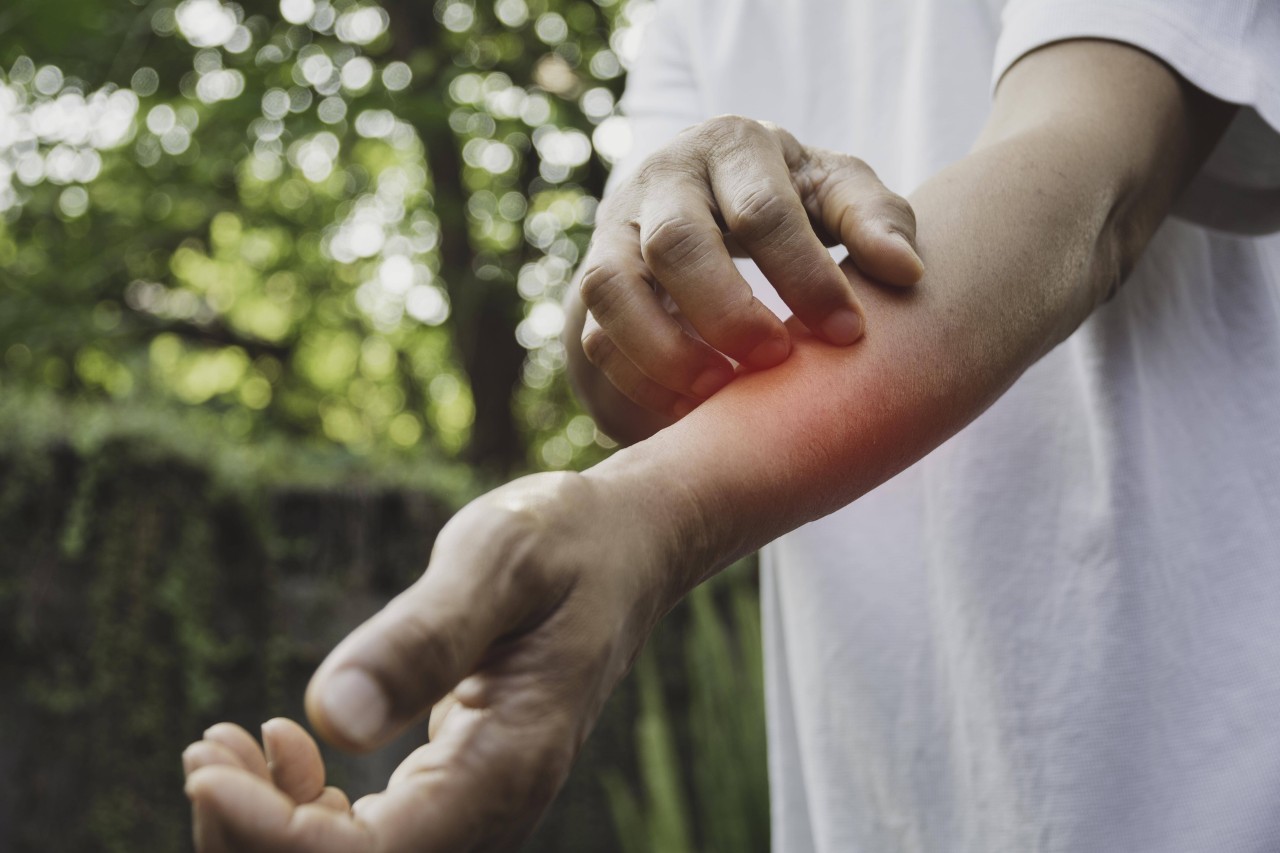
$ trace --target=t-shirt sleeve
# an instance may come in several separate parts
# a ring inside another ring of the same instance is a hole
[[[1240,233],[1280,232],[1280,0],[1010,0],[1004,9],[1003,26],[996,53],[992,86],[1020,57],[1043,45],[1074,38],[1101,38],[1131,44],[1161,59],[1194,85],[1213,96],[1243,106],[1220,143],[1174,207],[1174,215],[1205,226]]]
[[[693,67],[693,58],[688,41],[691,24],[687,0],[658,0],[651,18],[645,26],[637,58],[630,69],[621,103],[621,111],[627,120],[631,137],[631,148],[613,167],[605,193],[634,171],[647,157],[685,129],[703,120]]]

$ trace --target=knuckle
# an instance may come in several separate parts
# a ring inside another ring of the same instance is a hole
[[[772,122],[761,122],[761,126],[780,142],[784,148],[790,148],[804,151],[804,147],[799,142],[793,134],[786,129]]]
[[[654,182],[655,178],[670,170],[667,160],[671,156],[670,149],[679,143],[673,143],[666,148],[662,149],[647,157],[638,167],[628,183],[642,187],[646,187]]]
[[[731,114],[721,114],[705,120],[698,127],[698,132],[708,138],[720,138],[727,134],[733,134],[744,120],[742,116]]]
[[[497,503],[489,506],[490,524],[483,548],[499,556],[493,562],[495,570],[490,580],[497,601],[506,602],[511,609],[507,616],[522,612],[532,603],[552,600],[565,581],[564,568],[548,557],[555,551],[554,519],[537,506],[526,504]]]
[[[864,160],[855,156],[849,156],[849,165],[852,170],[856,172],[867,173],[874,175],[874,171],[870,165]]]
[[[726,221],[733,233],[749,240],[769,237],[787,223],[791,209],[788,201],[767,185],[756,185],[745,192],[731,212],[727,212]]]
[[[680,265],[696,262],[706,251],[705,240],[701,229],[691,221],[675,216],[669,216],[659,220],[655,226],[642,236],[641,245],[642,255],[646,260],[659,259],[666,265]]]
[[[726,144],[739,145],[749,140],[758,138],[762,134],[767,132],[760,123],[752,119],[733,114],[724,114],[706,120],[699,126],[696,134],[704,145],[720,147]]]
[[[594,309],[614,298],[616,293],[623,285],[623,273],[619,268],[603,262],[591,264],[582,274],[579,285],[579,292],[585,306],[589,309]]]
[[[614,191],[600,201],[597,208],[595,219],[595,230],[597,234],[612,223],[625,222],[633,205],[633,200],[636,193],[632,186],[635,180],[634,175],[626,180]]]
[[[866,162],[855,156],[826,149],[813,149],[807,167],[824,186],[842,185],[846,182],[865,180],[867,176],[874,174]]]
[[[767,120],[758,120],[756,123],[763,129],[776,136],[785,138],[789,138],[791,134],[775,122]]]
[[[638,168],[633,179],[642,192],[647,192],[675,180],[685,180],[694,169],[697,158],[692,149],[696,147],[696,139],[678,138],[648,157]]]

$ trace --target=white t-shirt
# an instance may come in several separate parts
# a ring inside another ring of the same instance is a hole
[[[804,142],[856,153],[903,194],[966,153],[986,117],[993,82],[1026,51],[1067,37],[1106,37],[1144,47],[1212,94],[1247,106],[1178,213],[1162,226],[1120,294],[1029,371],[988,412],[921,462],[849,507],[784,537],[765,552],[764,597],[774,848],[779,853],[1117,851],[1121,853],[1280,850],[1280,236],[1245,237],[1188,223],[1259,232],[1280,228],[1280,139],[1267,127],[1280,128],[1280,0],[1059,0],[804,0],[673,0],[660,4],[624,100],[636,146],[619,176],[684,127],[716,114],[737,113],[778,122]],[[745,266],[760,295],[784,311],[754,267]]]

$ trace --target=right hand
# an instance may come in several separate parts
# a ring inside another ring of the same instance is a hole
[[[492,853],[517,849],[554,797],[606,699],[630,666],[654,624],[689,587],[709,561],[701,548],[703,514],[685,492],[657,482],[650,492],[599,474],[543,473],[513,481],[476,500],[452,518],[437,539],[428,570],[421,579],[343,641],[320,667],[307,692],[310,721],[330,742],[355,750],[376,749],[430,711],[430,742],[411,754],[390,777],[386,790],[349,805],[343,792],[325,787],[323,764],[312,740],[298,726],[275,720],[263,729],[270,762],[248,734],[230,725],[215,726],[183,756],[200,853]]]
[[[847,278],[824,246],[842,242],[860,272],[872,279],[905,287],[917,283],[924,270],[915,248],[915,218],[908,201],[886,189],[866,163],[846,154],[803,146],[778,126],[734,116],[721,116],[689,129],[651,157],[602,204],[580,279],[581,298],[590,313],[583,331],[583,352],[620,392],[642,407],[678,418],[733,379],[734,371],[726,356],[753,369],[776,366],[790,355],[790,339],[782,322],[755,297],[731,260],[731,249],[740,248],[751,256],[800,321],[818,337],[834,345],[850,345],[861,337],[865,324],[862,309]]]

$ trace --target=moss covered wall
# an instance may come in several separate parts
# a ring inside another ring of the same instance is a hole
[[[301,696],[312,670],[339,639],[419,575],[443,521],[478,488],[446,468],[397,466],[395,477],[370,474],[378,466],[293,457],[289,448],[236,449],[214,437],[201,446],[185,425],[95,420],[99,415],[74,412],[76,429],[65,428],[66,412],[24,413],[17,421],[0,405],[0,851],[162,851],[190,849],[187,807],[181,788],[180,752],[210,723],[231,719],[251,730],[275,714],[301,718]],[[638,695],[635,678],[626,681],[610,703],[566,788],[527,850],[565,852],[622,850],[604,778],[630,787],[640,810],[674,797],[691,800],[689,838],[714,838],[715,826],[700,826],[702,815],[716,812],[719,779],[752,780],[751,800],[721,800],[720,810],[755,812],[748,825],[768,827],[762,816],[763,733],[759,715],[758,656],[742,677],[724,662],[718,704],[708,705],[689,684],[699,648],[690,644],[688,612],[681,608],[658,631],[649,654],[661,676],[661,695]],[[377,756],[355,758],[328,751],[332,781],[358,796],[381,788],[392,768],[426,736],[420,728]],[[657,724],[668,727],[677,756],[666,776],[656,777],[636,760],[636,744]],[[708,753],[695,732],[730,714],[746,714],[742,735]],[[627,849],[654,849],[645,839],[633,838]],[[752,849],[768,849],[755,831]],[[721,849],[710,841],[693,849]],[[713,683],[703,671],[696,684]]]

